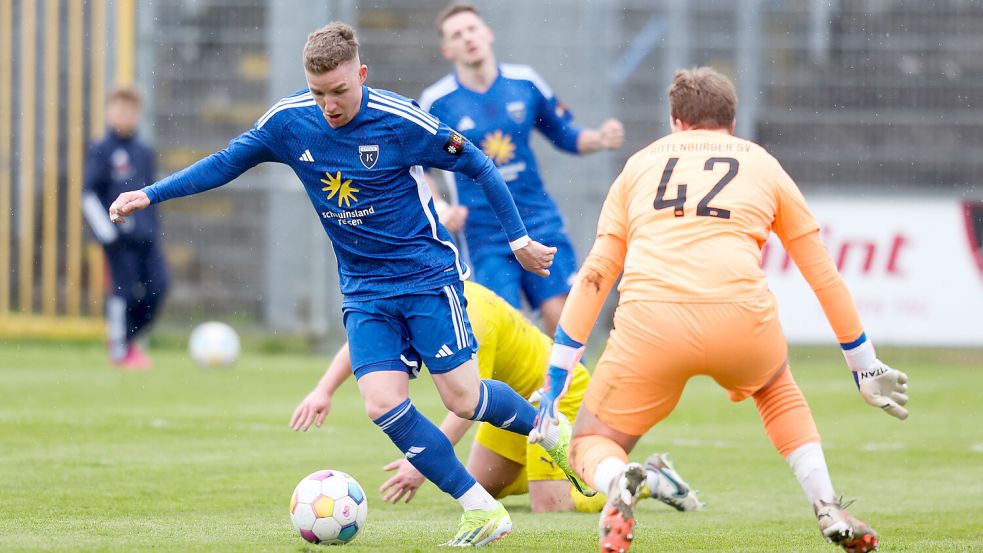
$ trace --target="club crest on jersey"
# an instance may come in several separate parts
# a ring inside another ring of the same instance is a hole
[[[515,122],[520,123],[526,118],[526,106],[524,102],[520,101],[516,101],[514,102],[510,102],[505,106],[510,118]]]
[[[371,169],[376,165],[379,155],[379,145],[359,145],[359,158],[361,162],[367,169]]]
[[[448,139],[443,148],[448,153],[452,155],[459,156],[463,152],[465,144],[465,138],[457,132],[452,130]]]

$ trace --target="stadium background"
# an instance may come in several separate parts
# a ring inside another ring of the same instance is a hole
[[[775,153],[809,198],[856,198],[885,203],[949,200],[966,204],[970,244],[978,248],[983,218],[972,202],[982,197],[976,182],[983,166],[983,4],[964,0],[903,0],[573,1],[528,2],[510,0],[476,2],[495,32],[499,61],[532,64],[585,125],[596,125],[611,115],[626,123],[627,140],[624,149],[583,159],[560,154],[541,141],[537,149],[549,188],[560,203],[581,256],[586,252],[606,188],[631,153],[668,131],[664,91],[675,67],[713,64],[736,80],[740,99],[738,134],[758,141]],[[98,336],[104,281],[99,249],[85,236],[78,207],[83,145],[102,132],[103,93],[116,82],[135,82],[148,94],[142,136],[157,147],[162,176],[224,146],[227,140],[253,124],[272,102],[304,85],[299,56],[307,32],[335,18],[355,23],[371,85],[414,97],[450,69],[440,55],[432,20],[445,1],[255,0],[0,0],[0,193],[0,336]],[[266,164],[220,190],[163,205],[167,250],[174,283],[162,327],[186,331],[191,323],[215,317],[244,327],[308,337],[318,344],[338,334],[338,296],[333,255],[302,190],[288,169]],[[963,342],[983,346],[983,330]],[[972,324],[979,312],[961,314]]]

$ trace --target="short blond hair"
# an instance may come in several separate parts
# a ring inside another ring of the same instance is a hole
[[[117,85],[107,94],[106,101],[106,105],[113,103],[120,102],[129,103],[135,106],[140,107],[142,103],[142,93],[138,88],[132,85]]]
[[[707,66],[703,66],[690,69],[676,70],[668,92],[672,119],[681,121],[693,127],[713,129],[730,127],[735,120],[737,104],[737,95],[733,83],[723,74]]]
[[[334,21],[309,34],[304,50],[304,67],[310,73],[319,75],[330,71],[352,60],[358,59],[358,41],[353,28],[342,22]]]
[[[445,7],[437,16],[435,20],[438,36],[443,37],[443,25],[447,20],[455,15],[462,13],[471,13],[480,18],[480,14],[475,6],[469,3],[457,2],[453,2]]]

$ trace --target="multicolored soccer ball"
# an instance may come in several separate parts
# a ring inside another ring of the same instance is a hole
[[[352,541],[364,527],[367,515],[367,502],[363,489],[354,478],[343,472],[332,470],[321,470],[308,475],[295,488],[290,503],[291,520],[303,538],[309,542],[317,544],[340,545]]]

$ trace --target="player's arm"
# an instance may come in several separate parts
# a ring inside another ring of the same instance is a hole
[[[577,139],[577,150],[580,155],[587,154],[602,150],[611,150],[620,148],[624,142],[624,128],[621,122],[616,119],[611,118],[604,122],[601,126],[596,129],[583,129]]]
[[[104,196],[109,179],[109,165],[97,146],[93,146],[87,153],[83,176],[83,191],[82,204],[83,214],[97,241],[104,245],[113,244],[119,236],[119,231],[112,223],[100,198]]]
[[[616,149],[622,147],[624,140],[624,129],[621,122],[612,118],[607,120],[599,127],[595,129],[578,127],[573,122],[573,115],[548,88],[545,92],[540,87],[534,87],[538,98],[535,125],[558,149],[572,153],[583,155],[606,149]]]
[[[567,391],[572,375],[584,352],[584,346],[602,308],[607,296],[623,270],[627,251],[627,215],[625,210],[628,178],[624,171],[614,183],[604,204],[598,224],[597,237],[591,250],[577,274],[563,309],[555,333],[545,384],[542,389],[536,425],[529,438],[531,442],[537,442],[545,436],[549,425],[558,423],[560,401]]]
[[[184,169],[140,190],[121,194],[110,207],[110,218],[115,222],[121,222],[130,214],[160,202],[206,191],[227,184],[249,169],[263,162],[276,160],[276,155],[269,145],[269,134],[265,129],[255,128],[233,139],[226,148],[207,157]]]
[[[315,387],[296,408],[291,418],[290,427],[296,431],[307,431],[312,424],[320,427],[329,412],[333,395],[338,388],[352,373],[349,347],[347,341],[335,355],[326,371]]]
[[[877,358],[872,342],[867,338],[852,296],[821,239],[818,227],[798,189],[784,171],[779,168],[779,208],[773,228],[781,240],[786,250],[815,294],[839,343],[859,391],[868,404],[883,409],[889,414],[903,420],[909,415],[904,406],[907,402],[907,375],[886,365]]]
[[[411,123],[396,131],[411,164],[427,166],[461,173],[473,179],[480,188],[506,233],[512,251],[524,269],[544,277],[550,275],[548,270],[557,248],[544,246],[529,237],[510,192],[495,165],[486,155],[463,136],[427,114],[426,117],[438,122],[431,128]]]

